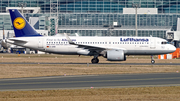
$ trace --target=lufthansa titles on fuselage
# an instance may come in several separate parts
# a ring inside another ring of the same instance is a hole
[[[150,40],[146,38],[120,38],[120,41],[123,42],[129,41],[140,42],[148,42]]]

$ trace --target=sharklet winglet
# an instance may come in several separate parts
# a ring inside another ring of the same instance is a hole
[[[66,38],[70,45],[71,44],[75,44],[69,37],[65,32],[64,34]]]

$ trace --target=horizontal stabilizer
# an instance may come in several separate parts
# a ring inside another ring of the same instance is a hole
[[[27,40],[14,38],[10,38],[10,39],[7,40],[18,42],[27,43],[29,41]]]

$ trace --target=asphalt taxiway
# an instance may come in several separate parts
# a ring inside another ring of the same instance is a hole
[[[0,63],[1,64],[73,64],[80,65],[84,64],[93,65],[176,65],[180,66],[180,63],[157,63],[153,64],[149,63],[100,63],[96,64],[88,63],[49,63],[45,62],[47,63],[42,63],[28,62],[4,62]]]
[[[71,89],[98,88],[110,88],[129,87],[138,87],[157,86],[180,86],[180,73],[154,73],[152,74],[126,74],[106,75],[88,75],[68,76],[59,76],[43,77],[23,78],[2,79],[0,79],[0,91],[4,91],[23,90],[50,90],[67,89]]]

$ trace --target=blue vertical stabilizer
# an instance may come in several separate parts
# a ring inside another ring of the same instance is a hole
[[[38,36],[42,36],[33,29],[35,28],[32,28],[32,27],[20,13],[17,9],[9,9],[11,19],[15,34],[16,37],[23,37]]]

